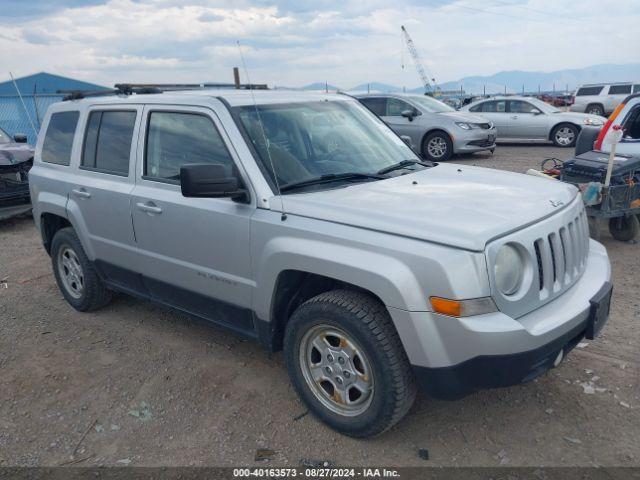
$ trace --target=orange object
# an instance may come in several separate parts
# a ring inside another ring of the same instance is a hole
[[[462,312],[462,302],[438,297],[430,297],[430,302],[435,312],[449,316],[460,317]]]
[[[610,116],[604,126],[600,131],[595,143],[594,148],[596,150],[601,150],[605,136],[612,124],[615,120],[619,114],[621,110],[625,107],[626,103],[620,103]]]
[[[635,199],[637,200],[632,201],[630,205],[630,208],[640,208],[640,199]]]

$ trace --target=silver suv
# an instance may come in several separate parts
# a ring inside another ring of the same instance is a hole
[[[574,95],[574,102],[570,107],[570,111],[581,112],[602,116],[611,114],[620,103],[630,94],[640,92],[640,83],[625,82],[621,83],[586,84],[579,87]]]
[[[582,337],[594,338],[607,319],[611,292],[609,259],[602,245],[589,239],[584,207],[576,189],[563,183],[482,168],[424,162],[378,118],[349,96],[295,92],[205,91],[107,96],[56,103],[48,110],[38,142],[30,182],[34,216],[61,292],[73,308],[83,312],[107,306],[114,291],[149,299],[228,328],[257,341],[273,351],[282,349],[292,383],[311,411],[336,430],[359,438],[382,433],[401,419],[411,407],[418,382],[436,397],[454,399],[483,388],[525,383],[557,365]]]

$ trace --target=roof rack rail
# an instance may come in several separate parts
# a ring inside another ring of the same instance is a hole
[[[141,88],[136,87],[126,84],[117,84],[114,89],[109,89],[93,91],[79,90],[58,90],[57,93],[65,93],[66,95],[63,99],[63,101],[79,100],[84,98],[114,95],[124,95],[126,96],[134,94],[158,94],[163,92],[160,89],[151,87]]]
[[[217,89],[240,89],[247,90],[251,89],[258,90],[267,90],[268,86],[265,84],[242,84],[236,85],[232,83],[203,83],[193,84],[187,83],[183,84],[177,83],[168,83],[164,84],[160,83],[141,83],[139,84],[116,84],[115,87],[123,89],[157,89],[161,91],[181,91],[188,90]]]

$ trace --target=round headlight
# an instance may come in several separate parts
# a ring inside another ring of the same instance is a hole
[[[495,259],[494,272],[496,283],[500,292],[505,295],[512,295],[517,292],[521,285],[523,277],[523,265],[519,252],[512,246],[507,244],[501,247]]]

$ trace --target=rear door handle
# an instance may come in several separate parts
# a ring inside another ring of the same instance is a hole
[[[142,211],[151,214],[161,214],[162,212],[162,208],[157,206],[153,202],[149,202],[145,203],[141,202],[136,204],[137,208]]]
[[[83,188],[78,188],[80,189],[73,189],[72,192],[75,196],[79,198],[83,198],[87,199],[91,197],[91,193],[90,193]]]

